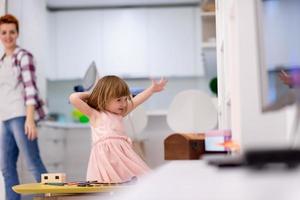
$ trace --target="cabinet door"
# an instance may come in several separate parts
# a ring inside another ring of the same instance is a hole
[[[47,127],[40,127],[39,130],[39,138],[38,140],[40,149],[40,153],[42,160],[46,167],[48,171],[52,173],[57,172],[64,172],[65,170],[64,166],[65,154],[65,146],[66,142],[65,133],[64,129],[53,128]]]
[[[57,12],[55,16],[56,36],[56,48],[55,57],[57,66],[53,66],[57,68],[57,79],[67,79],[82,78],[91,62],[94,61],[99,65],[100,51],[100,39],[101,33],[100,29],[101,19],[101,13],[97,11],[89,11],[91,10],[84,11],[80,10],[80,11]]]
[[[196,33],[199,26],[195,20],[195,8],[191,7],[185,7],[181,8],[173,8],[151,9],[148,10],[148,33],[149,45],[148,49],[150,72],[150,76],[183,76],[196,75],[196,65],[198,56],[196,54],[199,49],[196,48],[200,45],[196,37],[198,37]]]
[[[203,75],[203,69],[201,57],[201,44],[200,31],[201,27],[197,21],[199,7],[176,7],[174,8],[150,8],[128,9],[88,10],[57,12],[55,15],[54,25],[55,29],[55,58],[56,64],[53,68],[57,68],[58,79],[82,78],[87,67],[94,60],[95,60],[101,75],[115,74],[125,77],[172,76],[188,76]]]
[[[66,130],[66,144],[64,166],[65,164],[65,172],[66,172],[68,176],[68,180],[71,181],[85,180],[90,153],[91,147],[91,133],[89,128],[74,128]]]
[[[103,22],[102,26],[103,30],[103,37],[101,43],[102,48],[103,52],[102,57],[102,62],[103,68],[99,69],[105,74],[113,74],[130,77],[131,76],[136,77],[143,76],[147,75],[147,68],[146,39],[147,41],[146,32],[145,13],[145,9],[118,9],[114,10],[107,10],[102,12],[103,16]]]

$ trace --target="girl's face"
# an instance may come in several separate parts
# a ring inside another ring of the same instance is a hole
[[[106,107],[106,110],[110,112],[115,114],[122,115],[126,110],[128,103],[128,97],[124,96],[124,97],[115,98],[110,101]]]
[[[7,23],[9,24],[1,24],[0,27],[0,39],[5,49],[12,49],[16,47],[16,43],[18,36],[18,31],[17,33],[16,25],[12,23]]]

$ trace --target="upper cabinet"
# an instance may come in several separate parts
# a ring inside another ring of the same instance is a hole
[[[198,39],[200,26],[197,22],[197,13],[198,7],[195,8],[192,7],[188,8],[180,8],[158,9],[149,9],[147,14],[148,18],[147,23],[148,46],[147,50],[148,56],[148,64],[150,76],[158,76],[162,75],[167,76],[190,76],[201,75],[203,74],[202,65],[201,55],[200,51],[201,43]]]
[[[125,77],[174,76],[202,76],[204,72],[201,55],[201,41],[198,36],[201,35],[201,23],[199,20],[200,11],[198,6],[186,6],[184,7],[142,8],[102,9],[92,10],[59,11],[51,13],[55,20],[52,20],[53,44],[53,69],[56,73],[47,74],[49,79],[71,79],[83,77],[86,69],[93,60],[96,62],[99,71],[101,75],[114,74]]]
[[[54,52],[54,67],[56,72],[55,77],[50,78],[57,79],[67,79],[82,78],[85,72],[92,61],[99,62],[100,60],[100,42],[102,31],[99,29],[102,28],[98,25],[101,24],[101,13],[95,11],[91,11],[84,13],[80,11],[70,11],[66,12],[58,12],[52,17],[55,17],[54,26],[54,43],[55,47],[53,48]]]
[[[102,51],[100,63],[97,63],[101,74],[115,74],[125,76],[145,76],[147,73],[147,29],[146,18],[147,18],[145,9],[117,9],[115,10],[108,10],[101,12],[103,14],[102,31],[102,36],[103,36],[99,45]]]

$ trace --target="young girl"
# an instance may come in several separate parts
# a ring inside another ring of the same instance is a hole
[[[105,76],[98,81],[91,94],[87,92],[77,93],[71,94],[70,101],[76,108],[89,117],[92,133],[92,143],[93,141],[87,172],[87,180],[92,181],[97,180],[98,182],[113,183],[119,183],[129,181],[134,177],[142,175],[148,172],[150,169],[137,154],[133,150],[130,138],[126,135],[123,124],[123,117],[149,98],[154,93],[162,91],[166,85],[167,81],[163,79],[156,81],[153,80],[151,86],[133,98],[131,96],[128,86],[125,81],[116,76]]]

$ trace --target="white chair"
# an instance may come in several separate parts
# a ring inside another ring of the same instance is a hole
[[[142,133],[146,126],[148,121],[147,115],[145,110],[143,106],[140,105],[130,113],[124,118],[124,124],[126,132],[131,139],[136,140],[141,140],[145,139],[145,135],[142,134]]]
[[[137,154],[138,153],[145,161],[144,139],[145,141],[146,137],[143,133],[143,131],[147,125],[148,119],[146,112],[143,106],[140,105],[130,113],[124,118],[124,122],[125,130],[128,136],[132,139],[133,143],[133,147]]]
[[[182,91],[175,96],[168,110],[167,117],[167,122],[169,126],[174,132],[181,133],[198,133],[204,131],[210,130],[216,128],[217,124],[217,110],[214,104],[212,99],[209,95],[204,92],[197,90],[192,89],[190,90]]]

